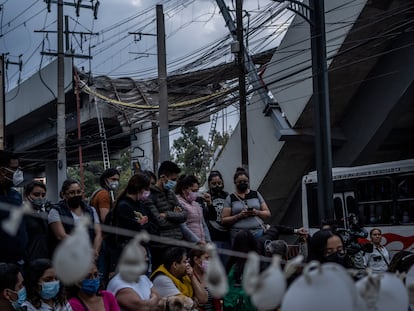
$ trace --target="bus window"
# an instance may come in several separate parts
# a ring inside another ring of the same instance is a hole
[[[310,184],[308,185],[307,186],[307,206],[308,212],[309,226],[315,228],[319,228],[321,225],[321,220],[319,216],[317,202],[317,185],[315,184]]]
[[[335,193],[334,196],[334,218],[336,222],[340,227],[345,228],[346,228],[345,223],[346,225],[346,218],[344,213],[344,209],[343,194],[341,193]]]
[[[383,225],[395,223],[395,219],[393,211],[392,182],[391,178],[373,178],[369,179],[362,179],[357,182],[357,197],[359,208],[358,215],[362,216],[365,225],[376,225],[383,224]]]
[[[406,175],[400,176],[396,179],[397,191],[397,215],[399,222],[405,224],[414,222],[414,175],[408,174]]]

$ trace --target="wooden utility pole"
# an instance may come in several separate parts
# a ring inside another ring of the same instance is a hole
[[[165,33],[164,17],[162,5],[156,5],[157,29],[157,44],[158,66],[158,73],[159,95],[159,111],[160,133],[160,156],[159,161],[162,162],[170,159],[169,146],[169,133],[168,110],[168,98],[167,81],[166,58]]]

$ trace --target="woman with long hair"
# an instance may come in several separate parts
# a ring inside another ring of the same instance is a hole
[[[221,311],[221,304],[219,299],[214,298],[210,292],[206,282],[206,273],[209,262],[209,255],[207,251],[198,248],[194,248],[189,252],[188,257],[190,264],[193,269],[193,274],[197,279],[200,283],[202,287],[206,290],[208,296],[208,300],[205,304],[201,304],[198,306],[198,310],[203,311]]]
[[[119,306],[114,296],[110,291],[100,290],[100,279],[97,267],[94,263],[91,268],[90,273],[79,283],[68,288],[68,292],[69,302],[73,310],[74,311],[120,311]]]
[[[21,305],[28,311],[47,311],[51,310],[58,311],[72,311],[72,309],[66,298],[65,292],[56,276],[51,260],[44,258],[32,260],[28,265],[24,278],[27,295],[27,300]]]
[[[153,233],[152,224],[154,223],[150,221],[151,214],[142,202],[148,199],[150,193],[149,189],[150,185],[150,180],[147,175],[141,173],[137,173],[130,178],[126,187],[117,198],[115,206],[113,210],[107,217],[110,225],[119,228],[126,229],[138,232],[144,230]],[[110,254],[109,273],[114,272],[120,256],[124,247],[128,243],[131,238],[121,235],[109,235],[106,241],[106,245],[109,250]]]
[[[245,292],[242,286],[242,278],[244,267],[247,259],[235,256],[230,256],[226,266],[227,276],[228,276],[229,290],[223,300],[223,306],[225,311],[255,311],[256,309],[251,302],[249,297]],[[243,230],[238,232],[235,236],[232,248],[233,251],[247,253],[251,251],[257,252],[257,241],[253,234],[248,230]]]
[[[238,168],[234,176],[234,183],[236,187],[236,191],[229,195],[226,199],[222,214],[222,224],[231,228],[230,231],[231,239],[232,241],[237,233],[242,230],[249,230],[257,238],[261,237],[264,232],[264,222],[270,219],[271,213],[262,195],[258,191],[250,190],[249,177],[246,171],[242,168]]]
[[[187,214],[187,219],[185,223],[181,225],[184,238],[188,241],[198,243],[202,243],[211,242],[210,234],[204,218],[202,206],[195,200],[199,197],[199,183],[197,178],[193,175],[181,175],[178,180],[175,190],[179,202]]]
[[[55,248],[57,244],[69,235],[82,216],[89,217],[92,224],[94,224],[93,229],[89,229],[89,234],[95,254],[95,258],[97,259],[99,254],[102,241],[102,232],[98,215],[95,209],[87,204],[84,200],[84,193],[78,180],[68,179],[63,182],[60,194],[62,200],[52,207],[48,216],[48,221],[52,234],[55,239],[54,244],[51,248]]]
[[[346,253],[346,249],[342,237],[337,233],[328,229],[322,229],[322,230],[315,232],[311,237],[309,241],[308,248],[308,260],[309,262],[313,260],[319,261],[321,263],[330,262],[334,262],[349,268],[350,263]]]

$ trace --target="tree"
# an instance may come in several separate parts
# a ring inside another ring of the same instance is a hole
[[[230,135],[228,132],[224,132],[222,135],[220,132],[215,131],[213,142],[212,151],[213,154],[219,146],[225,146],[227,143],[230,137]]]
[[[102,161],[92,161],[84,164],[84,182],[85,188],[84,190],[87,197],[89,197],[96,189],[100,187],[99,180],[100,176],[104,170]],[[128,150],[124,150],[121,154],[120,160],[111,160],[111,167],[116,168],[120,171],[120,184],[118,190],[118,192],[125,188],[132,174],[130,158],[130,154]],[[77,164],[76,166],[68,167],[68,178],[72,178],[80,181],[80,172],[79,167]]]
[[[193,174],[198,177],[201,183],[204,183],[206,172],[202,167],[204,156],[204,152],[207,148],[207,143],[205,139],[200,135],[196,127],[181,127],[181,137],[173,141],[173,153],[172,157],[177,164],[182,167],[183,173],[189,174]]]

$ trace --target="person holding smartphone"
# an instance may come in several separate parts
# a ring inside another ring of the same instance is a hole
[[[231,241],[233,242],[235,235],[242,230],[248,230],[257,238],[261,237],[264,232],[264,222],[270,219],[271,213],[265,201],[260,193],[249,188],[249,178],[247,172],[242,168],[238,168],[234,176],[234,183],[236,187],[236,191],[231,194],[226,198],[222,212],[222,224],[230,227],[230,233]]]

